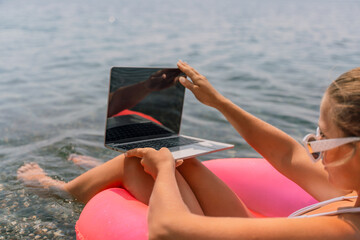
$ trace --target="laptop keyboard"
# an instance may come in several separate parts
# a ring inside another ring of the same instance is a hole
[[[162,147],[166,147],[168,148],[173,147],[186,145],[194,143],[199,142],[198,140],[190,139],[191,138],[177,137],[173,137],[175,138],[170,138],[154,140],[141,142],[137,143],[121,144],[117,145],[117,146],[126,150],[130,150],[136,148],[142,148],[149,147],[153,148],[157,150],[161,149]]]
[[[150,122],[146,123],[140,123],[121,126],[113,128],[106,130],[106,141],[109,142],[115,141],[123,139],[128,139],[147,136],[160,135],[165,134],[169,134],[170,132],[154,123]]]

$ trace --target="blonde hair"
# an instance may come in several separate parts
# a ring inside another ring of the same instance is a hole
[[[343,131],[346,136],[360,136],[360,66],[347,72],[338,77],[336,80],[331,83],[326,92],[328,95],[332,103],[331,111],[333,120],[338,127]]]

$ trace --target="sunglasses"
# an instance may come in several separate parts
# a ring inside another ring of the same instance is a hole
[[[360,141],[360,137],[353,137],[339,138],[329,139],[319,140],[320,138],[320,131],[319,126],[316,131],[316,135],[314,134],[309,134],[305,136],[302,142],[310,158],[314,163],[323,158],[323,152],[338,147],[345,144],[353,142]]]

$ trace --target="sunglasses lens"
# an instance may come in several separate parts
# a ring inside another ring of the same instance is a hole
[[[315,160],[319,160],[318,159],[320,156],[320,152],[312,152],[311,154]],[[311,136],[311,137],[308,138],[308,142],[316,141],[316,138]]]

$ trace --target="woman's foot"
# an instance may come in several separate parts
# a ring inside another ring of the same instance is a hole
[[[90,169],[102,164],[103,163],[99,160],[95,158],[88,156],[84,156],[75,154],[71,154],[68,158],[68,160],[73,162],[74,164],[86,169]]]
[[[73,197],[64,189],[65,182],[53,179],[46,174],[40,166],[36,163],[27,163],[18,169],[17,174],[17,178],[23,182],[25,186],[29,187],[33,190],[39,195],[54,195],[63,198],[68,199]]]

